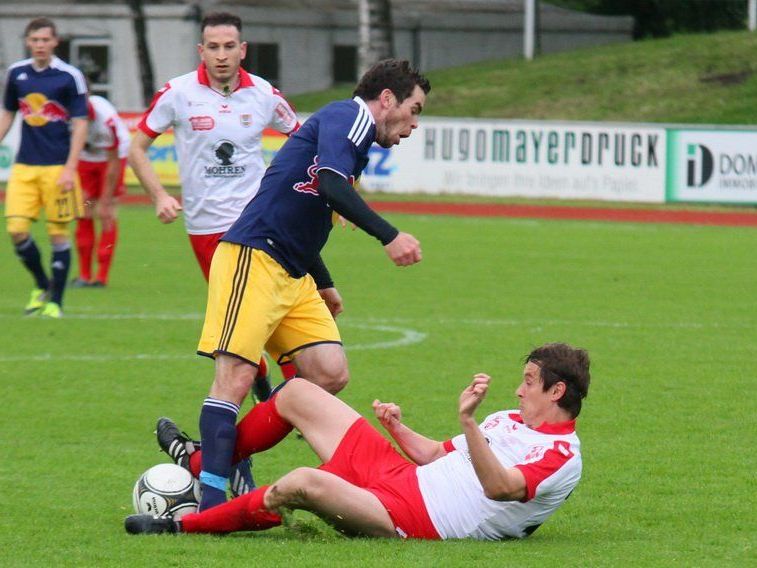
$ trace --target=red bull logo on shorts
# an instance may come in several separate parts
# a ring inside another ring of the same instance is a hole
[[[67,122],[69,119],[68,111],[58,102],[49,100],[43,93],[30,93],[26,97],[19,99],[19,109],[24,120],[28,125],[36,127],[45,125],[49,122]]]

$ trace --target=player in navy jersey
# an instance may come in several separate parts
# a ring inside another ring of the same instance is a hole
[[[86,83],[82,73],[74,67],[65,63],[54,55],[58,40],[55,24],[47,18],[36,18],[26,26],[25,41],[32,57],[9,66],[6,78],[3,107],[0,113],[0,141],[6,136],[17,111],[22,115],[21,145],[7,185],[6,206],[7,229],[19,258],[34,278],[35,285],[25,309],[26,314],[38,313],[46,317],[61,318],[63,297],[71,261],[71,255],[68,224],[83,213],[82,200],[77,178],[78,157],[86,141],[87,127]],[[30,233],[31,223],[37,219],[43,207],[52,248],[51,277],[43,268],[39,250]]]
[[[207,310],[198,353],[215,359],[215,378],[199,416],[203,450],[201,480],[203,491],[201,510],[225,502],[225,486],[229,475],[236,434],[235,426],[239,408],[257,373],[257,364],[264,349],[280,363],[293,360],[299,375],[335,394],[348,382],[347,362],[334,318],[342,311],[342,300],[319,254],[333,225],[332,220],[337,213],[378,239],[396,266],[407,266],[421,261],[420,243],[410,234],[401,232],[369,208],[352,186],[368,162],[368,150],[374,142],[388,148],[399,143],[416,129],[431,84],[406,61],[384,60],[367,71],[356,88],[353,99],[331,103],[316,113],[284,144],[262,179],[260,189],[220,242],[211,264]],[[171,455],[176,461],[183,461],[186,456]]]
[[[301,508],[313,512],[345,534],[395,538],[496,540],[528,537],[563,505],[580,481],[582,470],[581,444],[574,427],[590,385],[590,363],[587,351],[562,343],[550,343],[534,349],[525,359],[521,382],[515,392],[519,408],[492,413],[479,424],[474,417],[489,389],[490,377],[478,373],[458,397],[459,434],[443,442],[425,437],[404,424],[398,404],[373,401],[375,416],[407,457],[403,456],[357,412],[342,401],[301,379],[294,379],[265,403],[257,405],[238,427],[237,458],[272,448],[295,427],[301,431],[323,465],[297,468],[270,485],[202,513],[183,516],[180,521],[147,515],[134,515],[126,519],[125,528],[129,533],[220,533],[267,529],[282,524],[281,511]]]

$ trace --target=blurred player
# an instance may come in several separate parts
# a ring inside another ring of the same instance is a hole
[[[90,96],[88,103],[89,130],[85,147],[81,154],[78,169],[83,192],[86,199],[85,216],[79,219],[76,234],[76,242],[79,260],[79,276],[71,284],[75,287],[103,287],[107,285],[109,272],[118,239],[117,210],[117,198],[124,193],[124,175],[130,140],[128,129],[112,104],[102,96]],[[98,272],[96,277],[92,278],[92,256],[97,249]],[[96,240],[94,217],[100,222],[100,236]]]
[[[77,177],[77,163],[87,135],[86,82],[81,72],[53,55],[58,42],[55,24],[49,18],[37,18],[29,22],[25,30],[25,43],[32,57],[12,64],[7,71],[3,107],[0,116],[0,142],[5,137],[18,110],[23,118],[20,148],[7,185],[5,214],[8,231],[18,257],[33,277],[35,284],[25,309],[26,314],[41,313],[44,317],[58,318],[62,316],[63,297],[71,261],[71,248],[67,225],[82,213],[82,202]],[[46,227],[52,247],[51,276],[43,268],[39,250],[30,232],[31,223],[37,220],[41,209],[45,210]]]
[[[164,223],[174,222],[183,208],[185,224],[192,247],[204,276],[208,279],[211,261],[220,238],[229,228],[258,190],[265,167],[262,150],[262,132],[267,126],[288,135],[300,128],[296,113],[279,91],[261,77],[247,73],[241,66],[248,44],[241,40],[241,19],[230,13],[208,13],[201,22],[202,41],[197,47],[202,62],[197,70],[171,80],[157,93],[139,125],[129,153],[130,164],[145,190],[154,202],[157,218]],[[148,158],[148,149],[155,139],[169,128],[174,129],[182,188],[182,205],[164,189]],[[271,392],[264,372],[256,383],[256,394],[264,400]],[[294,368],[290,366],[281,370],[287,378],[293,376]],[[261,357],[258,363],[265,368],[267,362]]]
[[[334,317],[343,310],[342,300],[319,254],[331,231],[334,211],[380,241],[394,265],[407,266],[421,261],[420,243],[411,235],[399,231],[368,207],[352,186],[368,163],[368,153],[374,141],[386,148],[398,144],[415,130],[431,84],[406,61],[384,60],[367,71],[356,88],[354,98],[332,103],[313,114],[279,151],[262,180],[259,192],[220,241],[211,267],[206,315],[198,353],[215,359],[215,377],[200,414],[200,428],[203,450],[201,511],[225,501],[225,484],[230,471],[238,409],[258,373],[257,363],[264,349],[279,362],[294,361],[299,375],[335,394],[348,383],[347,361]]]
[[[521,384],[515,392],[520,408],[496,412],[477,425],[474,414],[488,393],[490,377],[478,373],[458,398],[458,417],[462,433],[444,442],[428,439],[403,424],[399,405],[373,401],[375,416],[410,460],[406,459],[357,412],[325,391],[300,379],[294,379],[264,404],[257,405],[239,427],[237,450],[241,455],[264,451],[275,445],[293,428],[298,428],[323,464],[319,468],[300,467],[272,484],[210,510],[184,516],[180,521],[137,514],[127,518],[124,526],[129,533],[224,533],[247,530],[262,530],[280,525],[282,510],[301,509],[311,511],[346,534],[391,538],[495,540],[526,537],[534,532],[564,503],[581,479],[582,461],[575,423],[590,384],[589,353],[558,342],[537,347],[526,358]]]

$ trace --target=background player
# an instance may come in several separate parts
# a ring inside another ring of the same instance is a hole
[[[331,230],[334,211],[378,239],[391,260],[400,267],[421,261],[420,243],[411,235],[399,231],[369,208],[352,186],[368,162],[368,152],[374,141],[387,148],[397,144],[415,129],[431,84],[406,61],[384,60],[367,71],[356,88],[353,99],[331,103],[314,114],[283,146],[266,172],[259,191],[219,243],[212,263],[206,317],[197,353],[215,358],[215,378],[201,411],[200,424],[203,452],[201,510],[225,501],[225,484],[230,472],[238,409],[258,373],[256,363],[265,349],[280,363],[294,360],[299,375],[336,394],[348,381],[347,361],[333,316],[342,311],[342,301],[319,254]]]
[[[201,62],[197,70],[171,80],[157,93],[139,125],[132,141],[129,162],[145,190],[154,202],[157,218],[164,223],[174,222],[183,208],[185,225],[193,249],[204,276],[208,279],[211,261],[219,240],[256,193],[265,169],[262,150],[262,132],[267,126],[289,135],[300,127],[296,113],[279,91],[261,77],[247,73],[241,66],[248,44],[241,40],[242,23],[239,17],[228,12],[208,13],[201,22],[202,42],[197,46]],[[181,182],[182,205],[163,187],[148,158],[148,149],[155,139],[169,128],[174,130]],[[263,371],[256,385],[256,395],[264,400],[269,395],[270,387]],[[291,366],[281,369],[286,377],[294,376],[295,369]],[[261,356],[258,364],[265,369],[267,361]]]
[[[516,392],[520,409],[496,412],[477,425],[473,416],[488,392],[490,377],[478,373],[459,397],[458,416],[462,433],[443,443],[418,434],[403,423],[399,406],[374,400],[373,406],[376,417],[412,462],[404,458],[363,417],[337,398],[300,379],[293,379],[268,402],[255,406],[247,423],[241,423],[237,452],[261,452],[273,446],[294,427],[300,430],[323,464],[319,468],[301,467],[268,486],[201,513],[184,516],[181,521],[136,514],[125,520],[128,533],[188,532],[213,533],[265,529],[281,524],[281,509],[304,509],[314,513],[349,535],[430,539],[469,538],[484,540],[528,537],[568,498],[580,480],[582,461],[575,423],[590,383],[588,352],[560,342],[537,347],[526,358],[522,381]]]
[[[80,156],[78,171],[84,195],[86,199],[83,217],[78,220],[76,238],[79,263],[79,276],[71,284],[75,287],[103,287],[107,285],[109,273],[118,238],[117,209],[117,198],[125,192],[124,176],[130,138],[127,126],[119,116],[114,106],[106,99],[100,96],[90,96],[88,103],[89,126],[86,144]],[[92,278],[92,258],[95,247],[97,251],[98,270],[96,278]],[[93,215],[100,222],[100,237],[96,239]]]
[[[45,317],[58,318],[62,315],[63,297],[71,261],[68,224],[81,214],[82,206],[76,171],[78,160],[87,136],[86,82],[81,72],[53,55],[58,42],[56,26],[49,18],[37,18],[29,22],[25,30],[25,43],[32,57],[12,64],[7,71],[3,107],[0,116],[0,142],[11,127],[16,112],[20,111],[23,118],[20,147],[7,184],[5,215],[7,219],[7,227],[17,255],[34,279],[35,285],[25,309],[26,314],[40,312]],[[30,232],[31,223],[37,220],[42,207],[45,211],[46,225],[52,248],[51,273],[49,278],[42,265],[40,252]]]

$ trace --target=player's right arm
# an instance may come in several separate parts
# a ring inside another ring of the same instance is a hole
[[[372,404],[374,412],[378,420],[407,456],[418,465],[426,465],[447,454],[442,442],[430,439],[416,432],[402,423],[401,410],[399,406],[393,403],[385,403],[375,399]]]
[[[168,193],[161,183],[148,157],[148,151],[154,139],[138,129],[132,139],[128,159],[130,165],[145,191],[150,197],[155,205],[156,216],[162,223],[170,223],[175,220],[182,208],[178,201]]]
[[[15,116],[15,112],[11,112],[4,108],[0,109],[0,142],[4,139],[10,129],[13,122]]]

